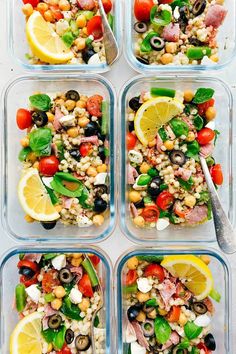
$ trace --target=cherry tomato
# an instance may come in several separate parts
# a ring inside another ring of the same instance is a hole
[[[53,15],[53,17],[56,18],[54,19],[58,21],[64,18],[64,16],[62,12],[60,10],[58,6],[50,6],[50,10],[52,11]]]
[[[197,137],[196,139],[200,145],[205,145],[209,143],[213,140],[215,136],[215,132],[211,129],[206,127],[202,129],[197,133]]]
[[[25,267],[32,269],[35,273],[38,272],[38,265],[34,262],[26,260],[20,260],[17,265],[18,268]]]
[[[28,3],[32,5],[34,7],[36,7],[38,5],[39,1],[40,0],[23,0],[24,5],[25,4],[29,4]]]
[[[78,287],[79,291],[86,297],[93,297],[93,291],[90,279],[88,275],[89,274],[84,274],[80,281],[79,280]]]
[[[134,14],[138,21],[149,21],[150,19],[150,12],[154,4],[153,0],[135,0],[134,5]]]
[[[106,13],[109,13],[110,12],[112,8],[112,4],[111,0],[102,0],[103,6]]]
[[[16,121],[19,128],[19,129],[23,130],[29,128],[32,124],[32,119],[30,111],[22,108],[17,110]]]
[[[87,101],[87,109],[90,115],[98,117],[101,117],[102,115],[101,108],[102,100],[103,102],[103,97],[99,95],[94,95],[90,97],[89,97]]]
[[[178,306],[173,305],[171,309],[167,316],[168,322],[177,322],[179,319],[181,311],[181,308]]]
[[[180,203],[181,202],[175,202],[173,210],[175,214],[181,218],[185,219],[186,215],[187,215],[188,211],[187,209],[183,209]]]
[[[51,176],[55,175],[59,168],[59,161],[56,156],[52,155],[53,156],[45,157],[41,158],[39,164],[39,171],[42,175],[47,176]]]
[[[55,269],[51,269],[43,274],[42,285],[42,289],[47,293],[51,293],[56,286],[60,285],[60,282],[58,278],[58,273]]]
[[[94,255],[90,255],[89,257],[95,268],[100,262],[100,259],[97,255],[93,254]]]
[[[159,216],[159,211],[157,207],[158,206],[152,205],[154,206],[149,206],[144,208],[141,215],[142,215],[146,222],[156,222],[158,220]]]
[[[102,21],[101,16],[94,16],[93,18],[88,21],[87,25],[87,29],[88,35],[92,35],[96,41],[97,40],[101,38],[102,38],[103,34]]]
[[[217,165],[212,166],[210,169],[211,176],[213,181],[216,185],[222,185],[223,183],[223,174],[222,169],[220,164],[215,164]]]
[[[128,132],[126,136],[126,145],[128,150],[130,150],[134,149],[135,145],[136,145],[137,139],[135,135],[129,132]]]
[[[205,353],[203,354],[211,354],[211,350],[210,352],[209,350],[204,343],[200,342],[197,346],[198,349],[203,350],[204,350]]]
[[[35,275],[31,278],[30,279],[23,275],[20,278],[20,283],[24,284],[26,288],[27,287],[28,287],[34,284],[38,283],[38,279],[37,278],[39,273],[37,273],[39,272],[35,273]]]
[[[164,271],[162,266],[158,264],[156,264],[152,263],[154,264],[150,264],[145,268],[144,272],[144,276],[147,277],[151,276],[154,277],[158,278],[159,281],[162,282],[164,281],[165,277]]]
[[[79,148],[80,153],[82,157],[88,156],[90,153],[92,149],[92,147],[91,143],[82,143]]]
[[[57,354],[71,354],[71,352],[70,348],[68,348],[66,344],[65,344],[60,351],[56,351]]]
[[[199,115],[204,115],[206,111],[209,107],[213,107],[215,102],[215,101],[213,98],[208,101],[200,104],[198,104],[198,111]]]
[[[163,210],[167,210],[168,209],[173,205],[174,201],[174,196],[170,193],[168,191],[164,191],[160,193],[157,198],[156,201],[157,206]]]
[[[124,285],[128,286],[133,285],[136,281],[138,277],[137,271],[135,270],[129,270],[127,274],[126,275],[125,279],[125,283]]]

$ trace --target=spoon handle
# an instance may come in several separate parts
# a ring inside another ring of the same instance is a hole
[[[215,228],[217,241],[220,247],[225,253],[230,254],[236,252],[236,241],[233,228],[227,216],[222,207],[218,194],[216,190],[209,171],[205,158],[200,155],[200,160],[201,164],[205,177],[206,182],[208,187],[208,190],[210,194],[212,207],[213,216]]]

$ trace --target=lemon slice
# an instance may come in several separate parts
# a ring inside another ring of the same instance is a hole
[[[61,64],[67,62],[74,57],[72,52],[64,43],[59,36],[53,29],[49,23],[45,21],[40,12],[34,11],[32,15],[29,18],[26,25],[26,34],[28,42],[32,51],[34,55],[42,61],[52,64]]]
[[[42,313],[35,312],[25,317],[19,322],[15,328],[10,338],[10,354],[42,354],[42,346],[43,340],[41,334],[42,327],[41,323],[42,317]]]
[[[40,221],[52,221],[58,219],[60,216],[53,205],[45,187],[44,186],[39,176],[38,170],[33,168],[29,168],[22,176],[19,183],[18,188],[18,194],[19,200],[24,211],[34,219]]]
[[[208,266],[199,258],[195,256],[191,255],[175,255],[171,256],[166,256],[162,262],[161,265],[169,271],[172,275],[181,279],[189,290],[195,295],[197,300],[201,300],[207,297],[210,293],[213,288],[214,283],[212,274]]]
[[[139,109],[136,114],[134,122],[135,132],[137,136],[141,143],[145,146],[156,137],[159,128],[168,122],[173,118],[183,112],[184,106],[181,102],[174,98],[164,97],[159,97],[148,100],[144,103]]]

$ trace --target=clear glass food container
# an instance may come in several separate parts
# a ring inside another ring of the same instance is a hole
[[[133,68],[141,73],[154,73],[158,70],[163,72],[172,71],[178,72],[178,71],[209,70],[214,70],[221,69],[231,62],[235,55],[236,51],[236,28],[235,24],[236,12],[236,4],[234,0],[227,0],[224,2],[224,6],[228,12],[224,22],[220,28],[217,37],[219,48],[219,62],[214,64],[206,65],[173,65],[175,64],[167,65],[145,65],[140,62],[136,59],[134,50],[135,38],[135,32],[133,26],[136,21],[133,10],[134,0],[127,0],[126,10],[125,17],[125,47],[124,49],[126,57],[129,63]]]
[[[104,306],[98,313],[100,322],[99,327],[105,329],[105,340],[102,344],[103,353],[106,354],[113,352],[113,334],[114,330],[112,325],[113,321],[113,299],[111,283],[111,263],[109,257],[102,251],[98,248],[93,247],[89,248],[81,248],[77,247],[72,248],[65,246],[62,249],[55,246],[48,248],[30,246],[26,248],[11,249],[1,258],[0,265],[0,306],[1,310],[0,315],[0,344],[1,354],[9,354],[9,340],[12,332],[19,320],[17,311],[14,304],[15,285],[19,284],[19,277],[17,265],[20,254],[39,253],[56,253],[60,254],[69,253],[77,253],[94,254],[101,259],[98,269],[99,278],[102,286],[104,301]]]
[[[216,78],[199,76],[201,77],[185,75],[183,76],[176,75],[174,76],[166,75],[157,77],[147,76],[140,76],[129,81],[124,87],[120,96],[121,114],[121,160],[121,165],[120,169],[121,173],[121,181],[120,206],[119,210],[121,227],[127,237],[136,242],[148,244],[160,242],[169,243],[181,242],[185,244],[189,242],[195,243],[204,241],[209,242],[215,241],[215,232],[213,220],[209,221],[204,224],[194,227],[183,227],[175,225],[171,225],[163,231],[157,231],[156,228],[140,228],[136,227],[130,217],[128,198],[127,193],[128,189],[127,178],[127,159],[126,138],[126,133],[128,130],[128,117],[127,110],[129,101],[132,97],[137,96],[143,91],[149,91],[151,87],[158,87],[169,88],[182,91],[189,89],[195,91],[197,88],[204,87],[214,88],[215,105],[217,112],[217,116],[215,120],[215,127],[220,133],[213,155],[216,161],[222,165],[224,177],[224,181],[223,185],[219,187],[218,191],[223,207],[233,225],[235,220],[234,209],[235,200],[234,197],[233,172],[234,150],[233,127],[232,104],[232,94],[230,89],[227,84]]]
[[[25,69],[31,71],[44,71],[48,72],[59,71],[76,71],[102,73],[110,70],[110,67],[106,63],[94,64],[89,65],[85,64],[80,65],[76,64],[42,65],[35,65],[28,63],[27,55],[26,55],[29,51],[29,47],[27,42],[25,30],[25,17],[21,10],[23,5],[21,0],[13,1],[15,0],[10,0],[7,4],[8,32],[8,42],[9,50],[14,59]],[[120,1],[116,1],[114,0],[112,13],[114,16],[114,34],[116,38],[118,45],[119,50],[119,54],[121,54],[122,42],[122,22],[121,17],[122,5]],[[14,20],[17,18],[17,21]]]
[[[116,101],[113,89],[110,83],[105,79],[97,75],[82,75],[71,75],[67,76],[59,75],[49,76],[41,75],[33,77],[21,77],[11,82],[6,88],[4,92],[4,116],[2,130],[2,141],[4,141],[3,158],[3,172],[4,170],[2,217],[4,227],[8,234],[19,240],[35,241],[62,242],[76,242],[91,243],[100,241],[110,235],[115,225],[114,176],[114,112]],[[24,218],[24,212],[19,202],[17,194],[17,186],[20,178],[21,166],[18,156],[20,149],[20,139],[25,135],[17,126],[15,119],[17,108],[27,108],[29,96],[34,92],[39,91],[46,93],[65,92],[71,89],[74,89],[85,95],[101,94],[109,104],[108,119],[110,160],[108,168],[110,201],[105,217],[105,222],[99,227],[94,226],[82,228],[75,226],[65,226],[59,223],[54,229],[46,231],[39,223],[27,223]]]
[[[117,262],[116,267],[116,278],[117,286],[116,293],[117,297],[116,306],[116,313],[118,326],[117,335],[117,342],[118,354],[128,354],[124,335],[127,306],[125,304],[125,299],[123,294],[122,296],[122,285],[124,281],[125,272],[127,272],[126,262],[133,256],[144,255],[158,255],[162,256],[171,255],[195,255],[197,256],[206,255],[210,257],[210,268],[213,276],[215,289],[218,289],[221,295],[221,299],[219,303],[213,301],[215,308],[215,312],[211,321],[212,328],[211,333],[215,336],[217,348],[215,353],[226,354],[233,354],[232,343],[232,315],[231,283],[232,283],[230,266],[226,258],[220,252],[213,249],[186,247],[183,248],[177,247],[171,248],[135,248],[124,253]]]

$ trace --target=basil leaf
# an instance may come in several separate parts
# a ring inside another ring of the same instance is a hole
[[[171,12],[167,10],[157,11],[158,7],[159,6],[153,6],[150,13],[150,20],[152,24],[158,26],[158,27],[161,26],[163,27],[167,25],[171,22],[172,16]]]
[[[114,16],[110,13],[106,15],[108,16],[107,17],[109,25],[113,32],[114,28]]]
[[[218,138],[220,134],[221,133],[217,130],[214,130],[215,133],[214,144],[215,145]]]
[[[50,260],[54,258],[60,254],[57,253],[46,253],[48,254],[44,254],[43,257],[45,260]]]
[[[29,153],[32,152],[31,148],[29,147],[25,147],[27,148],[23,148],[19,153],[18,157],[19,161],[24,162],[22,161],[26,161],[26,159]]]
[[[151,38],[155,36],[157,36],[159,35],[155,32],[151,32],[146,35],[146,36],[143,40],[140,47],[141,52],[151,52],[152,50],[152,48],[150,42]]]
[[[163,261],[164,257],[161,255],[141,255],[137,256],[138,260],[143,261],[145,261],[151,263],[161,263]]]
[[[170,125],[173,131],[177,138],[183,135],[187,136],[189,131],[189,127],[188,126],[185,122],[178,118],[175,118],[170,121]]]
[[[193,323],[195,322],[188,321],[185,325],[184,327],[184,331],[187,338],[190,340],[197,338],[201,333],[203,329],[203,328],[198,326]]]
[[[197,106],[196,106],[192,104],[185,104],[184,113],[188,115],[195,115],[198,113],[198,109]]]
[[[46,330],[44,330],[41,332],[43,337],[47,343],[52,343],[54,341],[55,335],[56,332],[53,329],[49,328]]]
[[[154,203],[152,199],[150,198],[152,197],[144,197],[143,201],[144,199],[144,204],[147,205],[153,205]]]
[[[45,185],[44,185],[47,191],[47,193],[48,193],[52,203],[54,205],[58,203],[58,199],[57,197],[51,188],[50,188]]]
[[[186,6],[190,6],[189,0],[175,0],[171,3],[170,4],[170,5],[173,9],[177,6],[180,8],[184,6],[184,5]]]
[[[178,178],[178,180],[182,188],[184,188],[184,189],[189,191],[191,190],[194,183],[192,177],[193,176],[191,176],[188,181],[183,180],[182,178]]]
[[[155,319],[154,326],[155,334],[157,339],[159,343],[164,344],[167,342],[170,337],[172,331],[170,326],[166,319],[163,317],[159,316]]]
[[[211,88],[199,88],[196,92],[194,97],[193,100],[194,103],[199,104],[209,101],[213,96],[215,91]]]
[[[166,142],[164,141],[168,140],[168,136],[164,128],[163,127],[158,130],[158,134],[159,134],[163,142]]]
[[[187,144],[187,149],[186,156],[192,158],[190,157],[195,157],[199,152],[200,151],[200,147],[197,141],[196,140],[192,142]]]
[[[64,159],[64,147],[62,141],[58,141],[57,143],[56,141],[56,144],[58,152],[57,154],[60,161]]]
[[[39,110],[44,111],[48,111],[51,107],[51,99],[48,95],[44,94],[37,94],[29,97],[29,99],[31,106]]]
[[[208,167],[210,167],[214,165],[215,163],[215,161],[213,157],[212,156],[208,156],[206,159],[206,160]]]
[[[184,338],[181,343],[180,342],[177,346],[178,349],[187,349],[190,345],[190,343],[188,339],[186,338]]]
[[[212,209],[211,200],[209,199],[207,203],[207,219],[210,220],[212,219]]]
[[[200,350],[198,348],[194,347],[193,347],[190,354],[200,354]]]
[[[99,318],[97,315],[94,320],[94,324],[93,322],[95,328],[97,328],[99,324],[100,323]]]
[[[29,144],[30,148],[39,156],[44,156],[47,154],[49,154],[50,156],[51,148],[52,134],[50,129],[48,128],[39,128],[39,129],[32,131],[29,135],[30,139]]]
[[[154,297],[153,299],[151,299],[147,301],[145,302],[147,303],[145,303],[147,307],[156,307],[157,305],[157,301]]]
[[[75,38],[72,32],[70,31],[69,31],[65,33],[61,36],[61,38],[65,45],[69,48],[71,47],[73,43]]]
[[[147,174],[143,174],[142,176],[141,174],[137,181],[137,185],[140,186],[144,186],[149,185],[147,184],[151,181],[152,177]]]
[[[78,198],[79,200],[80,205],[84,208],[87,209],[91,209],[94,208],[90,205],[86,203],[87,198],[88,200],[89,193],[87,188],[85,186],[82,191],[82,193],[80,197]]]
[[[65,338],[66,328],[65,326],[61,326],[63,327],[58,331],[56,332],[53,342],[54,347],[59,350],[62,348],[65,342]]]
[[[69,297],[65,297],[67,298],[64,298],[62,305],[60,309],[60,310],[63,314],[71,319],[79,321],[83,320],[82,319],[80,315],[80,309],[74,304],[70,301]]]
[[[167,218],[171,217],[170,216],[169,212],[161,210],[160,211],[159,218],[169,217]]]
[[[54,190],[58,193],[68,197],[75,198],[77,198],[81,196],[83,190],[83,186],[82,182],[77,179],[68,173],[59,172],[55,174],[51,183],[50,184],[53,190]],[[68,189],[63,183],[63,180],[66,181],[74,183],[78,185],[77,189],[73,190]]]
[[[168,185],[163,183],[164,184],[161,184],[159,188],[160,188],[160,192],[161,191],[168,189]]]
[[[202,117],[200,115],[196,115],[196,117],[194,119],[194,125],[197,131],[201,130],[202,129],[204,125],[204,121]]]
[[[169,219],[172,224],[178,224],[179,223],[179,219],[173,212],[171,215],[170,213]]]

